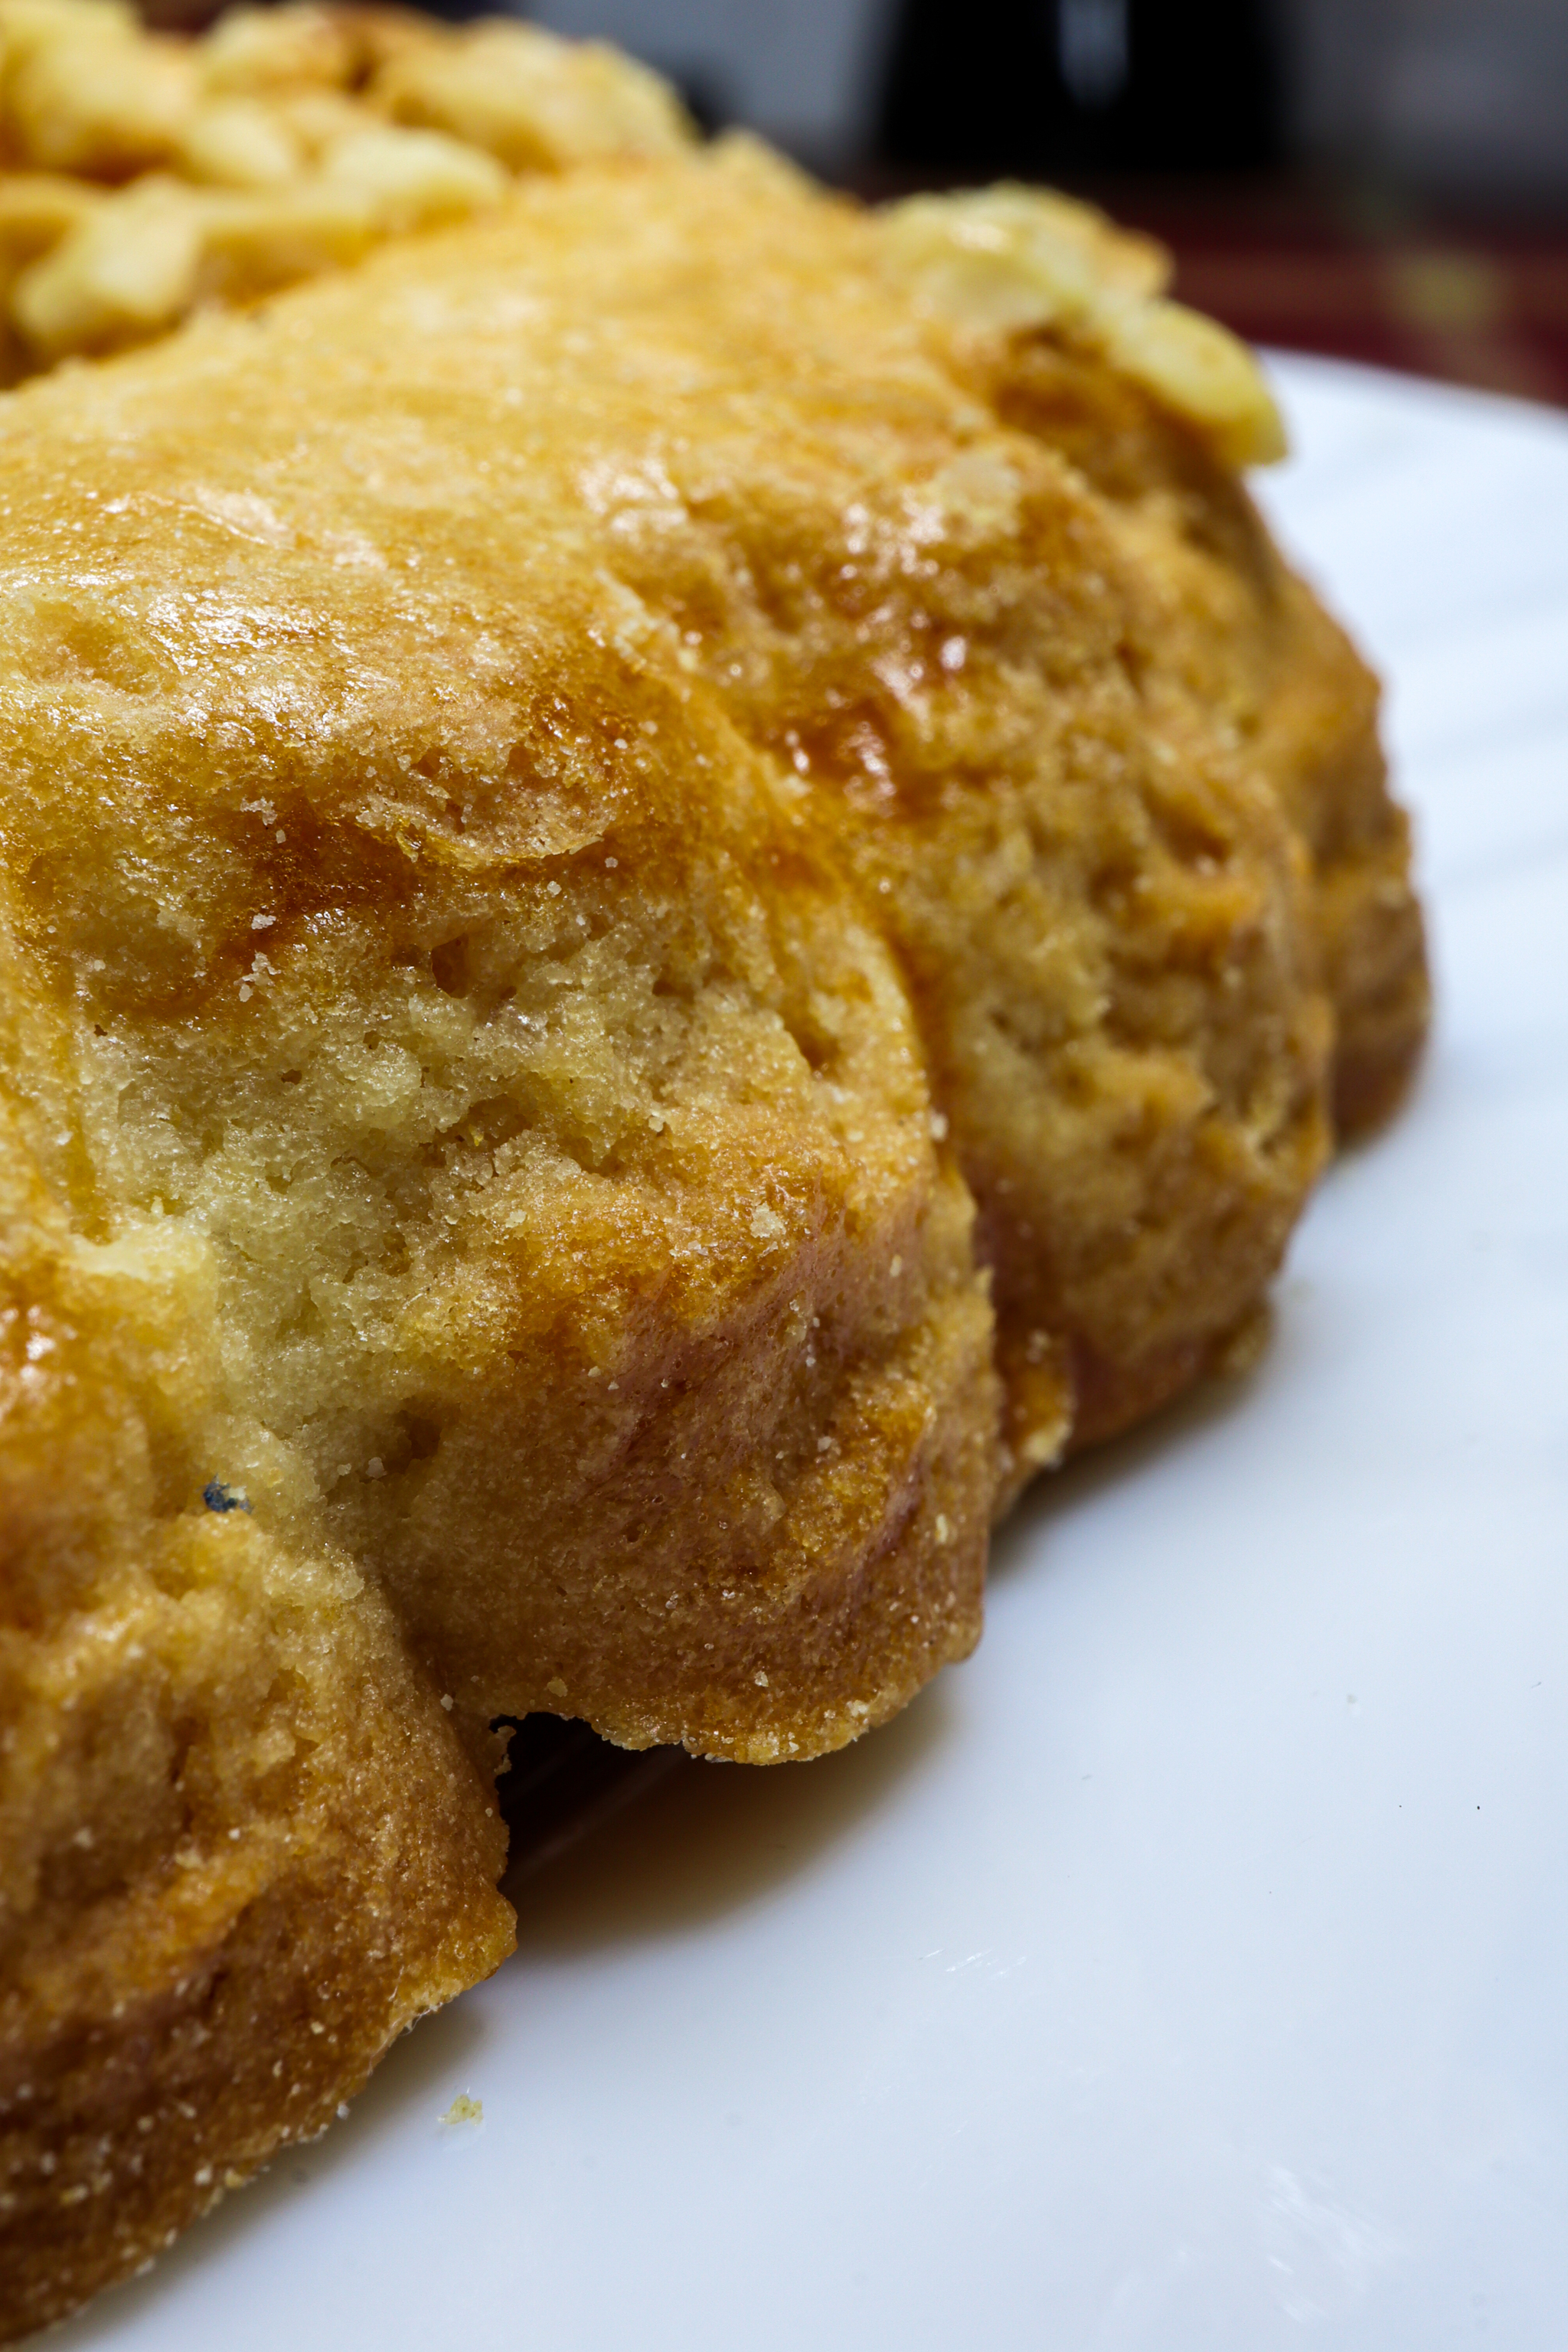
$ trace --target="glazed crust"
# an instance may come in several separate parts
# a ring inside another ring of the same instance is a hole
[[[5,1600],[5,1967],[10,2238],[0,2323],[16,2334],[127,2269],[280,2141],[321,2125],[409,2017],[488,1971],[506,1949],[492,1723],[537,1709],[582,1716],[617,1740],[760,1762],[825,1752],[887,1717],[978,1636],[988,1522],[1030,1472],[1191,1381],[1254,1313],[1328,1146],[1334,986],[1352,1095],[1412,1045],[1411,918],[1364,671],[1276,559],[1231,478],[1143,402],[1125,485],[1051,416],[1039,339],[979,345],[920,315],[888,270],[879,225],[744,147],[535,184],[493,219],[99,370],[24,389],[0,413],[0,922],[6,1378],[0,1547]],[[1198,485],[1175,512],[1154,459]]]

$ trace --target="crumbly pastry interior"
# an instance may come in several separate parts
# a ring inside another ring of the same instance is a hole
[[[132,2268],[286,2139],[322,2127],[395,2032],[505,1956],[496,1718],[580,1715],[616,1739],[760,1763],[824,1753],[885,1718],[977,1637],[988,1525],[1029,1474],[1148,1410],[1235,1349],[1341,1122],[1385,1110],[1420,1046],[1426,987],[1404,822],[1385,793],[1369,674],[1269,543],[1235,470],[1279,447],[1279,420],[1247,355],[1165,299],[1161,257],[1076,206],[1019,189],[862,214],[742,140],[698,151],[648,77],[550,45],[532,106],[580,130],[545,154],[486,41],[394,17],[294,12],[228,21],[201,49],[204,90],[279,42],[363,44],[338,97],[482,151],[504,175],[481,220],[390,244],[359,267],[9,394],[0,418],[0,2330],[24,2334]],[[23,0],[2,0],[7,136],[26,117]],[[595,141],[580,127],[621,71],[638,96]],[[168,199],[174,144],[127,158]],[[28,163],[81,171],[64,137]]]

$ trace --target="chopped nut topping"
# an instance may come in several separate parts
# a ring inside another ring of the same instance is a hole
[[[232,9],[199,41],[150,34],[119,0],[0,0],[0,147],[34,170],[0,175],[0,289],[15,335],[1,382],[73,356],[109,352],[169,331],[199,305],[252,301],[291,281],[356,262],[377,242],[464,218],[500,203],[514,173],[559,172],[584,160],[671,152],[691,137],[673,92],[649,70],[601,44],[571,44],[533,26],[502,20],[454,27],[437,20],[307,5]]]
[[[1055,194],[1005,184],[975,194],[917,197],[888,208],[877,221],[887,268],[912,287],[921,308],[972,334],[1054,331],[1089,348],[1201,435],[1224,462],[1239,467],[1272,462],[1285,453],[1284,431],[1267,383],[1250,351],[1226,329],[1165,298],[1169,257],[1150,240],[1121,231],[1092,208]]]

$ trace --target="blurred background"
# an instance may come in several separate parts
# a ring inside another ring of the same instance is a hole
[[[521,12],[565,34],[613,38],[672,75],[705,124],[751,124],[828,176],[869,194],[1012,174],[1047,179],[1089,194],[1173,247],[1182,293],[1254,339],[1377,362],[1568,404],[1568,0],[543,0]]]

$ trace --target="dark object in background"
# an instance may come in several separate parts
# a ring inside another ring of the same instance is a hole
[[[513,1893],[523,1882],[686,1760],[681,1750],[663,1748],[631,1753],[602,1739],[584,1722],[535,1714],[514,1725],[507,1770],[498,1780],[498,1801],[510,1832],[509,1864],[502,1892]]]
[[[1279,162],[1282,147],[1281,79],[1268,10],[1262,0],[902,0],[894,32],[878,127],[881,161],[908,169],[1058,178],[1116,173],[1257,170]]]

